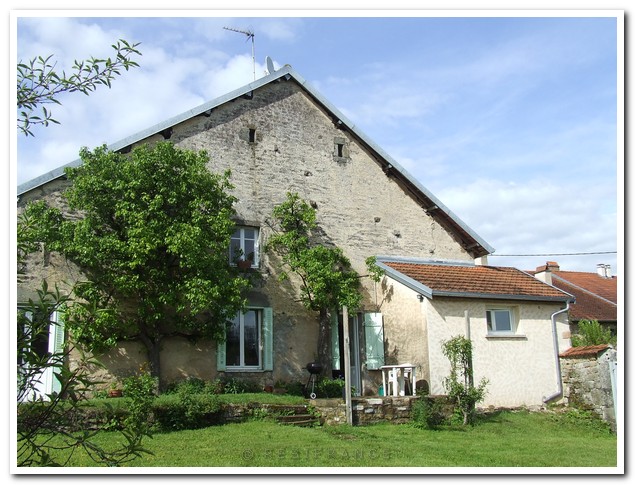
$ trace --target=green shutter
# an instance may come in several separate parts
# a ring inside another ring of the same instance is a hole
[[[384,365],[384,344],[382,313],[364,313],[365,344],[366,348],[366,366],[368,370],[376,370]]]
[[[58,312],[54,312],[50,320],[49,338],[53,341],[53,352],[56,354],[62,354],[64,350],[64,323]],[[53,376],[51,386],[51,392],[58,393],[61,391],[61,383],[56,375],[61,369],[54,367],[52,370]]]
[[[332,359],[332,368],[337,370],[341,369],[340,362],[339,341],[338,320],[338,313],[334,311],[331,315],[331,337]]]
[[[217,347],[217,371],[226,371],[226,342],[224,337],[223,340],[218,342]]]
[[[263,309],[263,370],[269,371],[273,371],[273,312],[271,307],[267,307]]]

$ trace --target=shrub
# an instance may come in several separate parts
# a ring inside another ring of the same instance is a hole
[[[222,405],[219,399],[216,395],[203,393],[193,393],[186,391],[177,392],[176,399],[155,404],[153,409],[156,425],[160,430],[167,431],[202,428],[220,422],[220,412],[222,409]]]
[[[345,380],[341,379],[330,379],[326,378],[319,381],[316,386],[316,393],[318,397],[331,398],[341,398],[343,395],[343,390],[345,386]]]
[[[464,336],[459,335],[454,337],[447,341],[443,342],[442,350],[444,355],[449,359],[451,368],[449,376],[443,380],[444,386],[449,396],[455,400],[457,407],[461,411],[463,424],[473,424],[475,417],[475,405],[479,402],[483,400],[486,394],[487,379],[483,378],[477,386],[473,385],[472,360],[472,342]]]
[[[129,413],[124,422],[124,425],[139,432],[143,432],[148,430],[149,426],[152,404],[155,398],[158,385],[158,379],[154,377],[143,367],[138,374],[124,379],[123,384],[123,388],[124,396],[129,399],[128,410]]]
[[[617,340],[616,336],[612,335],[611,331],[607,328],[603,328],[601,324],[596,320],[583,320],[578,321],[578,330],[579,334],[572,336],[571,340],[573,348],[575,347],[608,344],[616,346]]]
[[[446,422],[446,418],[443,414],[442,410],[442,406],[438,401],[424,396],[413,403],[411,410],[411,423],[415,428],[426,429],[436,429]]]
[[[231,378],[225,382],[224,387],[224,393],[229,394],[234,394],[251,393],[260,392],[261,390],[259,385],[253,382],[243,380],[235,378]]]
[[[287,394],[295,396],[305,396],[305,383],[299,382],[277,382],[275,386],[277,388],[281,388],[285,389]]]

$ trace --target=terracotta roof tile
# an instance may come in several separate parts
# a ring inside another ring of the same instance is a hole
[[[433,290],[433,294],[449,296],[478,296],[482,295],[496,297],[504,296],[508,298],[518,297],[520,299],[552,300],[566,301],[570,296],[557,289],[540,281],[526,273],[515,268],[507,267],[481,266],[470,266],[384,261],[384,264]]]
[[[582,319],[593,320],[597,320],[601,322],[608,322],[617,321],[617,304],[589,291],[580,285],[573,285],[569,280],[561,279],[561,272],[552,275],[552,281],[553,285],[575,296],[576,302],[570,306],[570,319],[574,321],[578,321]],[[582,278],[578,278],[574,280],[581,284],[586,281]],[[589,285],[597,290],[598,286]],[[604,294],[610,294],[610,291],[605,291]],[[605,279],[596,275],[597,279]],[[572,272],[563,272],[568,275]],[[593,281],[593,278],[589,278],[588,281]],[[587,273],[592,277],[593,273]],[[616,288],[616,283],[613,284]]]
[[[561,353],[560,352],[560,357],[584,357],[596,355],[604,350],[609,348],[610,346],[606,344],[589,346],[576,347],[572,347]]]
[[[602,277],[596,273],[565,271],[558,271],[552,274],[557,279],[566,281],[572,284],[585,289],[588,291],[617,304],[617,277],[606,278]]]

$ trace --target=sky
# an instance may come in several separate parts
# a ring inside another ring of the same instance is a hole
[[[18,61],[52,54],[60,69],[69,68],[73,60],[112,55],[110,45],[120,38],[140,43],[140,66],[114,79],[111,89],[99,89],[89,96],[73,93],[60,97],[61,105],[50,107],[60,124],[34,130],[34,138],[17,134],[15,184],[20,184],[77,159],[80,148],[108,145],[254,81],[251,37],[224,28],[254,32],[256,78],[265,76],[265,57],[269,55],[277,68],[287,63],[494,249],[488,264],[532,270],[548,261],[558,261],[562,270],[595,272],[597,264],[610,264],[614,276],[623,271],[623,65],[623,33],[614,12],[565,12],[533,11],[529,17],[515,12],[489,16],[454,10],[441,16],[426,11],[406,12],[327,11],[314,13],[266,11],[252,17],[243,12],[192,11],[22,12],[15,17],[14,53]]]

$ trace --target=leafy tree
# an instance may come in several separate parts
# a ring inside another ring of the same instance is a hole
[[[131,399],[131,406],[139,412],[133,426],[126,426],[120,431],[124,439],[114,448],[106,449],[95,439],[102,429],[77,431],[69,418],[73,416],[88,389],[94,384],[88,372],[88,366],[100,365],[95,360],[87,359],[82,352],[72,371],[65,364],[73,348],[66,339],[62,348],[50,351],[48,345],[51,327],[59,324],[51,318],[54,313],[63,311],[70,300],[70,296],[61,294],[58,289],[51,291],[44,279],[36,297],[17,310],[17,365],[17,466],[64,466],[51,457],[50,450],[70,449],[69,460],[75,450],[83,448],[95,462],[115,466],[126,462],[146,451],[142,447],[142,440],[148,433],[147,427],[140,425],[147,417],[147,401],[140,401],[135,395]],[[93,59],[75,63],[74,69],[76,73],[68,77],[55,71],[50,56],[46,58],[39,57],[26,63],[20,62],[17,67],[17,85],[18,127],[25,136],[33,135],[31,125],[58,123],[43,104],[60,104],[58,96],[65,92],[80,91],[87,95],[100,84],[109,85],[114,76],[120,74],[120,68],[128,69],[138,65],[129,59],[132,54],[142,55],[134,46],[121,39],[114,47],[117,52],[116,60]],[[17,263],[18,275],[25,274],[28,255],[41,248],[42,241],[47,240],[43,235],[53,226],[58,215],[40,208],[39,217],[33,217],[27,212],[21,212],[17,226]],[[49,394],[39,394],[38,388],[46,372],[52,372],[59,385],[59,389]],[[42,117],[32,113],[39,107],[42,111]]]
[[[64,364],[73,348],[67,341],[63,347],[50,352],[48,342],[50,325],[59,325],[51,316],[56,312],[62,312],[70,297],[49,289],[45,281],[36,296],[18,310],[17,355],[18,363],[17,386],[17,466],[62,466],[66,463],[57,461],[53,458],[52,450],[69,450],[66,459],[70,460],[74,452],[81,448],[97,463],[115,467],[147,452],[142,446],[142,440],[149,435],[148,428],[140,426],[128,426],[118,431],[122,438],[112,446],[104,447],[96,438],[101,431],[80,426],[75,421],[82,397],[93,384],[87,367],[98,365],[96,361],[86,358],[82,353],[72,370]],[[37,394],[37,388],[47,371],[52,373],[60,384],[58,390],[46,395]],[[143,417],[136,422],[146,422],[149,406],[133,397],[130,407],[144,410]]]
[[[111,46],[115,51],[114,58],[99,59],[92,57],[86,60],[75,60],[72,69],[72,73],[68,75],[63,71],[58,73],[52,55],[45,57],[39,56],[25,62],[20,61],[17,66],[17,104],[18,112],[17,127],[26,136],[33,136],[32,127],[39,125],[47,126],[51,123],[59,124],[52,116],[51,111],[45,107],[51,104],[61,105],[59,98],[63,93],[78,92],[88,95],[102,85],[110,87],[113,79],[121,73],[121,69],[128,70],[139,65],[132,59],[132,55],[142,55],[138,49],[139,43],[131,44],[121,39]]]
[[[360,275],[352,269],[350,261],[339,247],[327,246],[320,241],[315,209],[296,193],[287,193],[286,200],[274,208],[269,225],[275,233],[270,237],[265,249],[280,257],[284,268],[280,275],[282,281],[288,279],[291,273],[300,279],[300,292],[299,299],[306,308],[319,314],[319,334],[317,354],[326,375],[330,374],[330,334],[329,313],[345,306],[354,311],[361,305]],[[380,279],[382,272],[375,264],[374,258],[368,258],[367,265],[370,277],[376,281]]]
[[[589,320],[583,319],[578,322],[578,335],[573,335],[571,339],[573,347],[587,346],[607,344],[615,346],[617,343],[617,338],[612,333],[609,328],[603,328],[601,324],[596,320]]]
[[[451,368],[449,376],[444,379],[444,385],[449,397],[454,399],[463,416],[463,423],[464,425],[473,423],[475,416],[475,405],[484,399],[486,393],[487,379],[483,378],[475,388],[473,383],[472,358],[472,341],[460,335],[442,343],[442,348],[443,354],[449,359]]]
[[[46,242],[49,250],[58,252],[82,269],[88,280],[76,285],[77,303],[68,306],[65,322],[75,341],[94,352],[104,351],[121,339],[139,339],[146,347],[152,375],[160,377],[160,348],[164,337],[178,335],[223,338],[226,323],[245,305],[242,293],[251,283],[228,264],[228,250],[234,226],[232,219],[235,198],[230,195],[229,171],[221,175],[211,173],[207,168],[207,153],[179,149],[169,142],[161,142],[152,147],[141,145],[125,155],[100,147],[92,151],[81,149],[82,166],[66,169],[70,185],[64,194],[71,216],[40,201],[26,206],[25,213],[34,222],[30,238]]]

